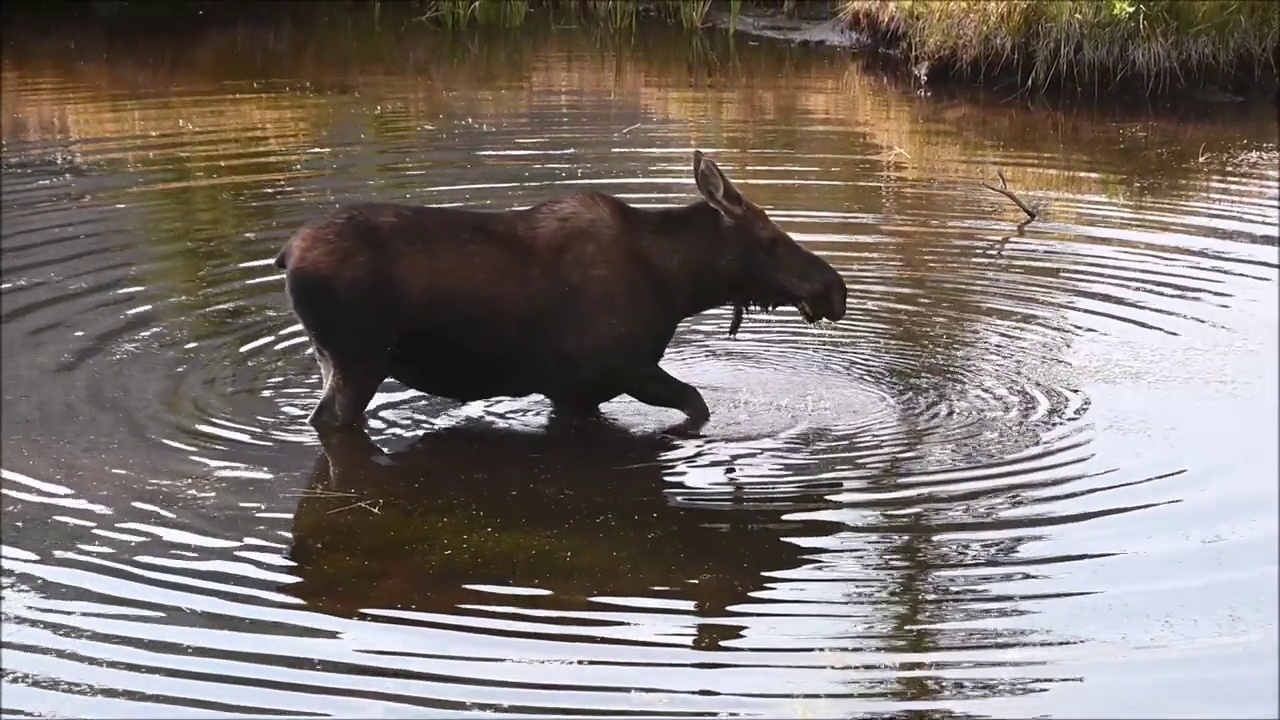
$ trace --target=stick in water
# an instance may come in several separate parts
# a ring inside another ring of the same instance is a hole
[[[745,309],[743,305],[735,303],[729,333],[729,337],[735,337],[740,327],[743,320]]]
[[[996,187],[983,180],[981,184],[986,188],[1002,195],[1009,199],[1027,215],[1027,219],[1018,225],[1020,231],[1023,228],[1038,217],[1038,213],[1036,209],[1030,207],[1008,189],[1007,181],[1002,171],[997,168],[997,175],[1001,183],[1001,187]]]

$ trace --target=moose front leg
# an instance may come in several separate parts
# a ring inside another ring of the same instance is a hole
[[[699,391],[690,385],[673,377],[656,364],[630,377],[626,394],[641,402],[651,405],[670,408],[682,411],[687,417],[686,421],[672,429],[680,434],[693,434],[708,422],[711,414]]]

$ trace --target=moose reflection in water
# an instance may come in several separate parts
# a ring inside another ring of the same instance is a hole
[[[699,616],[720,616],[764,584],[767,573],[797,566],[802,548],[781,538],[788,524],[768,510],[719,510],[675,505],[668,499],[664,455],[675,449],[675,441],[662,434],[638,435],[606,422],[582,424],[552,422],[545,431],[523,431],[480,425],[449,428],[421,435],[408,448],[387,454],[359,431],[328,434],[295,514],[291,555],[301,580],[289,590],[312,606],[333,614],[354,615],[363,607],[452,612],[474,594],[462,585],[488,584],[540,589],[553,594],[539,603],[561,610],[584,610],[596,596],[646,597],[661,587],[694,604]],[[698,645],[713,645],[731,630],[712,624],[698,630]]]
[[[1009,648],[1072,645],[1079,641],[1045,635],[1022,605],[1027,598],[989,591],[987,584],[1034,576],[1016,560],[1024,545],[1041,537],[1033,531],[998,542],[963,532],[940,533],[955,521],[938,508],[901,516],[902,507],[886,496],[866,520],[880,532],[848,534],[834,547],[826,534],[814,535],[815,518],[788,519],[802,509],[838,511],[840,504],[820,499],[847,485],[830,479],[791,483],[777,477],[771,492],[734,485],[698,492],[670,480],[685,467],[677,440],[660,433],[636,434],[614,424],[552,422],[543,430],[516,430],[478,422],[419,435],[407,448],[386,453],[360,431],[327,434],[294,516],[290,556],[297,581],[281,588],[317,611],[349,618],[401,612],[398,622],[449,622],[465,609],[489,625],[513,610],[509,622],[553,639],[630,637],[626,625],[650,622],[661,626],[667,643],[684,641],[694,650],[721,651],[752,645],[751,633],[784,626],[800,647],[851,653],[844,681],[859,696],[917,700],[958,695],[976,697],[1038,691],[1068,679],[1038,662],[1016,662],[1017,672],[1000,680],[944,677],[945,670],[963,671],[966,660],[935,661],[926,673],[896,679],[882,672],[885,663],[906,662],[923,650],[962,651],[979,645]],[[496,596],[483,591],[485,585],[527,597]],[[1006,626],[994,629],[974,622],[1004,618]],[[806,655],[802,662],[837,663]]]
[[[384,380],[391,377],[420,392],[466,401],[502,396],[546,395],[561,416],[596,416],[600,404],[625,394],[647,404],[680,410],[688,419],[682,430],[697,431],[711,414],[699,390],[667,373],[658,365],[682,320],[721,305],[734,304],[733,334],[747,306],[795,305],[808,323],[844,316],[847,290],[840,273],[796,242],[739,192],[712,160],[695,150],[692,169],[702,200],[686,206],[655,210],[635,207],[612,196],[591,192],[553,199],[521,211],[491,212],[382,203],[351,206],[306,224],[285,243],[274,264],[286,272],[286,291],[319,361],[325,389],[309,420],[318,429],[361,426],[367,406]]]

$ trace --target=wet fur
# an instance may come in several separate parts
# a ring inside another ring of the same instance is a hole
[[[657,210],[638,209],[612,196],[591,192],[553,199],[522,211],[495,212],[379,203],[356,204],[305,224],[286,243],[274,263],[286,272],[286,287],[293,309],[312,341],[326,389],[310,420],[317,427],[357,425],[380,383],[389,376],[418,391],[459,400],[541,393],[552,401],[558,414],[589,415],[602,403],[626,393],[645,403],[681,410],[695,428],[710,416],[699,393],[657,366],[680,321],[723,303],[773,305],[788,301],[761,274],[759,253],[752,250],[763,233],[773,243],[785,237],[788,272],[830,302],[832,320],[844,313],[844,284],[830,266],[793,242],[738,193],[713,163],[695,154],[695,173],[705,199],[687,206]]]

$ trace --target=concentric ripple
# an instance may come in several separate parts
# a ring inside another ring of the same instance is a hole
[[[18,41],[6,54],[0,305],[3,340],[3,712],[8,715],[149,716],[793,716],[1275,715],[1276,539],[1277,182],[1274,119],[1106,118],[1100,112],[994,107],[899,94],[838,54],[748,43],[702,48],[734,63],[640,49],[678,46],[679,37],[643,28],[635,46],[600,46],[588,31],[531,27],[527,36],[446,43],[419,23],[378,35],[363,14],[341,24],[304,19],[203,29],[149,42],[68,28]],[[536,397],[453,403],[387,383],[369,408],[368,436],[320,441],[305,420],[320,392],[318,371],[271,260],[288,235],[310,215],[352,198],[504,209],[592,187],[650,207],[691,201],[690,148],[702,148],[791,234],[842,272],[851,294],[843,320],[809,327],[793,309],[749,315],[734,339],[727,307],[682,324],[663,366],[703,391],[714,417],[700,439],[662,434],[680,415],[622,398],[603,407],[610,423],[548,432],[546,401]],[[1020,231],[1018,211],[978,184],[994,165],[1046,213]]]

